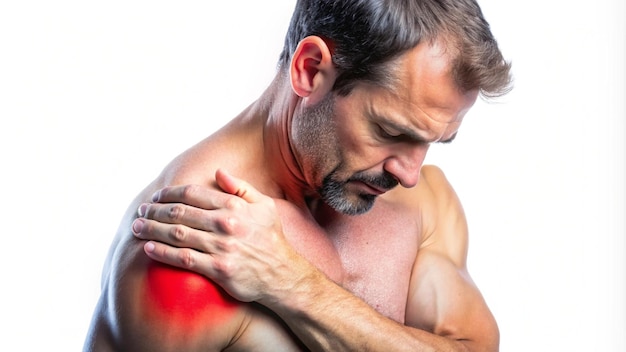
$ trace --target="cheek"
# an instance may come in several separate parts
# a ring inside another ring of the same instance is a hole
[[[228,295],[216,284],[201,275],[159,263],[153,261],[148,268],[144,295],[147,310],[147,314],[150,318],[189,333],[206,326],[218,325],[232,317],[240,303]]]
[[[345,165],[354,171],[361,171],[372,167],[379,164],[391,154],[387,147],[374,138],[371,131],[367,127],[355,125],[351,126],[342,126],[338,135],[338,143],[337,148]]]
[[[336,121],[336,133],[337,147],[346,158],[355,158],[359,159],[368,158],[374,153],[379,153],[380,142],[376,140],[370,122],[361,118],[359,114],[354,113],[350,115],[343,115],[343,117],[338,117]]]

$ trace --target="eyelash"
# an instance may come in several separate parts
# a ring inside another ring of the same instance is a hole
[[[393,139],[398,137],[397,135],[393,135],[386,131],[382,126],[377,124],[378,134],[382,137],[388,139]]]

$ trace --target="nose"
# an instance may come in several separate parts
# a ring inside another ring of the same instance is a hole
[[[384,168],[385,170],[394,176],[403,187],[408,188],[414,187],[418,183],[420,176],[420,171],[427,153],[429,147],[428,143],[423,145],[412,146],[396,151],[395,155],[385,161]]]

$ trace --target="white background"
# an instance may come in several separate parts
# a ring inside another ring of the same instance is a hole
[[[127,204],[173,157],[226,122],[258,96],[271,80],[294,2],[222,1],[24,1],[0,3],[0,150],[1,173],[0,320],[0,350],[39,350],[72,351],[80,350],[99,291],[100,270],[110,242]],[[440,164],[456,188],[468,215],[471,234],[469,268],[501,325],[501,351],[624,351],[626,344],[624,208],[624,1],[508,1],[484,0],[480,2],[506,57],[512,60],[517,87],[509,96],[494,103],[479,102],[467,117],[455,144],[433,148],[428,162]]]

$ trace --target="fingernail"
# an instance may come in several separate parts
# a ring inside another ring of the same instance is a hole
[[[152,200],[153,202],[157,202],[159,201],[160,195],[161,190],[159,190],[155,192],[152,196]]]
[[[148,204],[144,203],[140,205],[137,211],[139,217],[144,217],[146,215],[146,211],[148,206]]]
[[[152,242],[148,242],[144,245],[144,249],[148,252],[153,252],[155,248],[155,246]]]
[[[137,219],[133,222],[132,226],[132,230],[134,234],[138,234],[141,233],[144,224],[142,220],[138,219]]]

